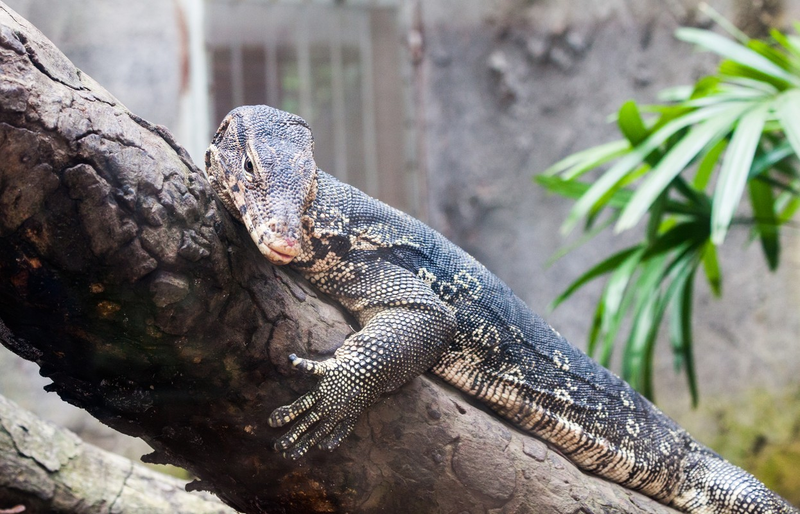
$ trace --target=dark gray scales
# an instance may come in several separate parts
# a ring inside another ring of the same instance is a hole
[[[364,328],[347,339],[331,360],[317,362],[294,357],[295,367],[321,376],[318,386],[290,406],[278,408],[269,419],[274,426],[292,425],[276,445],[294,459],[316,446],[332,450],[351,432],[360,414],[383,394],[428,370],[476,398],[519,427],[550,442],[583,469],[630,487],[682,510],[693,513],[798,512],[753,477],[696,442],[687,433],[623,381],[570,344],[529,308],[502,282],[462,250],[419,221],[380,202],[316,169],[313,159],[310,129],[298,117],[262,105],[234,109],[220,128],[207,155],[207,174],[231,213],[245,223],[265,257],[276,264],[290,264],[355,315]]]

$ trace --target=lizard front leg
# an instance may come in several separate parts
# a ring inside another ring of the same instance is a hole
[[[290,405],[277,408],[268,419],[272,427],[281,427],[297,420],[293,427],[276,442],[276,448],[289,458],[297,459],[315,445],[328,450],[336,448],[353,429],[360,415],[384,393],[393,390],[432,367],[444,352],[455,330],[455,316],[427,286],[405,269],[380,261],[361,264],[354,274],[350,268],[350,280],[325,289],[350,310],[363,325],[362,330],[348,337],[330,360],[316,361],[290,356],[293,364],[298,370],[320,376],[320,380],[316,387]]]

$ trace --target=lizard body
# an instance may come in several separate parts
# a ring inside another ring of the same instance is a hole
[[[428,370],[481,401],[515,425],[551,443],[582,469],[642,492],[663,503],[694,514],[787,513],[798,512],[752,476],[705,447],[623,381],[570,344],[480,263],[425,224],[318,170],[313,158],[313,139],[307,123],[299,117],[265,106],[246,106],[235,109],[224,119],[206,155],[207,177],[229,211],[245,224],[263,255],[276,265],[290,265],[351,312],[364,328],[347,338],[332,359],[320,362],[289,356],[296,368],[321,377],[317,386],[292,404],[276,409],[269,418],[271,426],[293,425],[275,444],[289,457],[298,458],[315,446],[334,450],[352,430],[360,414],[382,395]]]

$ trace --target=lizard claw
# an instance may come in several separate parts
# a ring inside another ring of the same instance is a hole
[[[312,413],[281,438],[275,444],[276,449],[281,450],[284,457],[296,461],[315,445],[321,449],[331,451],[338,447],[341,443],[353,430],[358,417],[348,419],[338,423],[330,420],[320,421],[316,428],[298,438],[308,427],[317,422],[311,422],[319,417]]]

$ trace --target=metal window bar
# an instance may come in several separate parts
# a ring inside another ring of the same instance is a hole
[[[372,46],[369,12],[362,11],[359,21],[359,44],[361,67],[363,112],[363,130],[365,177],[365,188],[367,193],[374,196],[378,196],[379,188],[377,149],[375,117],[375,104],[373,83]]]
[[[266,73],[265,82],[266,88],[265,95],[267,105],[278,106],[280,101],[279,96],[280,88],[278,70],[278,53],[276,45],[265,44],[265,69]]]
[[[242,48],[240,44],[231,45],[231,78],[232,98],[234,106],[244,105],[244,74],[242,54]]]
[[[314,112],[312,100],[312,93],[314,86],[311,68],[310,45],[308,25],[308,7],[303,5],[300,12],[298,29],[296,33],[297,61],[299,80],[299,99],[300,111],[298,114],[313,124],[314,118]]]
[[[336,9],[333,18],[333,34],[330,46],[330,56],[332,71],[332,97],[333,115],[335,127],[333,136],[334,140],[335,167],[341,180],[347,182],[348,178],[347,141],[345,89],[344,80],[344,66],[342,52],[342,13],[341,9]]]
[[[413,161],[414,145],[406,141],[404,124],[396,111],[397,102],[403,103],[402,85],[398,85],[397,98],[393,93],[377,99],[377,94],[386,95],[386,66],[396,60],[390,54],[395,34],[386,32],[386,15],[377,16],[374,7],[397,7],[397,1],[363,0],[348,0],[346,6],[323,0],[306,2],[251,0],[209,0],[209,31],[205,34],[214,59],[215,89],[214,100],[219,103],[217,112],[245,103],[263,103],[296,111],[319,129],[317,134],[320,165],[341,179],[352,183],[371,195],[389,199],[399,207],[419,212],[418,179]],[[406,155],[401,151],[380,155],[387,147],[408,148]],[[387,124],[388,112],[400,126]]]

